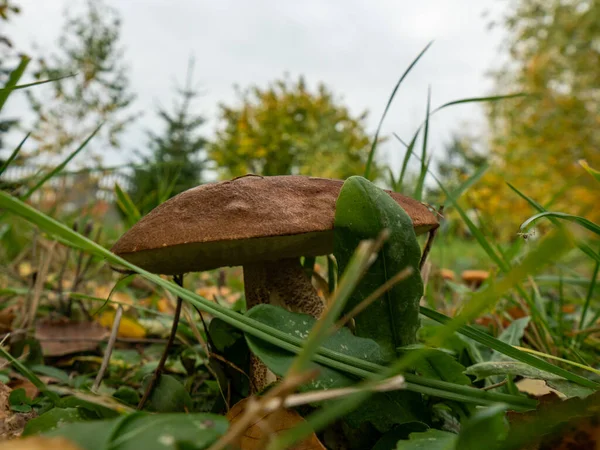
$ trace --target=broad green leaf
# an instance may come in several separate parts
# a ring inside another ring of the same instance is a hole
[[[502,360],[504,361],[491,361],[475,364],[469,367],[465,371],[466,374],[476,376],[478,381],[492,376],[504,376],[508,375],[519,376],[530,378],[546,380],[560,380],[565,378],[536,368],[523,362]]]
[[[490,450],[500,448],[500,442],[505,439],[508,431],[508,427],[504,417],[507,405],[499,404],[479,411],[462,425],[456,448],[462,450],[481,450],[483,442],[485,445],[485,449]]]
[[[339,273],[344,271],[354,251],[361,240],[376,238],[382,230],[387,228],[390,232],[390,236],[379,253],[378,258],[370,267],[346,304],[344,313],[347,313],[363,301],[367,296],[393,276],[408,266],[414,270],[410,277],[399,283],[355,317],[355,335],[375,340],[381,348],[384,358],[390,360],[395,357],[397,348],[415,343],[419,324],[418,311],[420,298],[423,292],[423,285],[419,271],[419,265],[421,253],[410,217],[389,195],[362,177],[351,177],[345,181],[336,204],[334,246],[334,254],[338,263]]]
[[[247,316],[260,322],[278,329],[287,334],[304,338],[308,335],[316,321],[313,317],[303,314],[295,313],[272,305],[264,304],[255,306],[246,313]],[[327,348],[368,361],[378,364],[382,362],[380,347],[372,340],[354,336],[348,328],[342,328],[330,336],[323,342],[322,347]],[[248,334],[244,334],[251,350],[274,373],[279,376],[284,376],[293,362],[295,355],[282,349]],[[318,377],[302,388],[306,390],[319,389],[329,389],[349,386],[355,384],[358,379],[329,367],[324,366],[313,361],[308,368],[317,368],[320,372]]]
[[[427,424],[420,422],[409,422],[395,427],[380,438],[372,449],[373,450],[387,450],[394,449],[399,440],[406,440],[411,433],[424,432],[428,430],[429,428]]]
[[[578,397],[584,398],[592,394],[597,391],[586,388],[564,379],[555,379],[551,380],[547,380],[546,383],[548,386],[564,394],[567,398]]]
[[[192,401],[190,396],[182,384],[174,376],[162,374],[152,392],[149,401],[149,410],[159,412],[182,412],[191,410],[192,406]]]
[[[463,385],[470,385],[471,381],[464,373],[465,367],[457,361],[450,355],[443,351],[435,349],[427,349],[413,368],[418,374],[431,379],[436,379]],[[418,351],[423,349],[418,347],[410,351]]]
[[[453,450],[457,448],[456,444],[458,440],[458,435],[445,431],[430,429],[421,433],[411,433],[409,441],[399,441],[397,444],[396,450]]]
[[[55,431],[49,432],[45,436],[63,436],[86,450],[136,450],[140,449],[149,450],[177,450],[181,449],[192,450],[206,449],[220,437],[227,429],[228,423],[225,417],[211,414],[157,414],[153,415],[137,412],[125,417],[110,420],[94,421],[66,425]]]
[[[351,426],[357,427],[365,421],[369,421],[383,433],[398,424],[423,420],[421,396],[413,392],[401,391],[375,393],[357,409],[346,416],[346,419]],[[277,328],[289,334],[306,337],[317,320],[305,314],[294,313],[272,305],[259,305],[248,311],[247,315],[263,323]],[[343,328],[323,341],[323,347],[328,348],[373,362],[381,361],[380,350],[375,341],[354,336],[347,328]],[[294,362],[295,355],[247,334],[246,338],[251,351],[274,373],[279,376],[284,376]],[[316,378],[300,388],[302,391],[341,388],[355,385],[359,380],[342,372],[312,361],[307,369],[316,369],[320,372]]]
[[[60,428],[74,422],[80,422],[86,420],[86,418],[78,408],[53,408],[38,417],[31,420],[27,423],[24,429],[23,436],[27,436],[49,432]]]

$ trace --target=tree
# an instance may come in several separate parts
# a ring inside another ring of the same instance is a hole
[[[36,116],[32,137],[40,144],[37,152],[29,156],[48,155],[57,156],[73,150],[73,146],[82,143],[100,123],[104,123],[103,129],[95,137],[90,146],[105,151],[119,146],[118,137],[135,116],[124,114],[134,97],[129,91],[129,83],[125,67],[122,63],[123,51],[119,48],[120,20],[118,12],[99,0],[86,0],[83,14],[67,18],[59,40],[60,53],[39,60],[40,67],[36,74],[37,78],[52,79],[71,74],[75,75],[49,83],[50,95],[43,98],[37,97],[36,90],[28,90],[27,94]],[[94,154],[98,158],[102,155]]]
[[[597,195],[590,179],[576,162],[584,158],[593,166],[600,166],[600,19],[600,3],[596,1],[544,0],[512,0],[502,21],[510,34],[506,43],[512,62],[495,74],[497,85],[504,90],[508,88],[535,94],[514,100],[494,103],[488,112],[492,132],[491,157],[494,167],[479,185],[474,197],[477,208],[490,218],[498,230],[515,236],[518,224],[533,212],[528,205],[509,190],[505,182],[509,182],[541,204],[552,202],[552,209],[575,213],[582,213],[593,219],[600,218]]]
[[[220,118],[223,124],[216,134],[216,139],[209,147],[209,155],[215,161],[222,176],[231,177],[243,175],[249,172],[266,176],[273,175],[298,174],[342,178],[363,173],[368,155],[370,139],[365,130],[366,112],[354,118],[345,106],[339,104],[330,91],[321,83],[314,94],[309,91],[302,76],[295,82],[287,78],[271,83],[265,90],[255,86],[244,91],[236,90],[241,104],[234,106],[220,105]]]
[[[464,134],[454,133],[449,142],[445,144],[443,156],[437,163],[437,168],[438,178],[444,187],[450,191],[454,190],[487,161],[487,155],[482,151],[477,149],[477,143],[475,138]],[[433,188],[428,191],[428,202],[434,204],[443,204],[445,200],[445,195],[441,189]]]
[[[141,155],[142,164],[134,169],[130,182],[130,197],[144,215],[167,198],[202,183],[206,162],[204,151],[207,142],[205,138],[198,134],[197,129],[205,123],[205,119],[200,115],[195,115],[191,112],[193,100],[200,94],[192,87],[193,77],[193,61],[190,61],[185,87],[176,89],[179,99],[175,103],[172,113],[163,108],[158,108],[158,115],[164,124],[164,129],[160,135],[148,131],[150,155]]]

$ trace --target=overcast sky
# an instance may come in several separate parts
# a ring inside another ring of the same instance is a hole
[[[323,81],[356,113],[369,109],[369,128],[374,131],[396,81],[413,59],[431,39],[436,41],[401,87],[384,125],[384,134],[395,132],[408,140],[424,117],[428,85],[432,87],[432,107],[457,98],[486,95],[493,92],[493,83],[485,74],[498,62],[501,31],[487,31],[488,19],[481,17],[484,10],[500,11],[499,0],[422,0],[415,2],[396,0],[312,0],[302,1],[268,0],[114,0],[107,2],[117,8],[123,19],[122,42],[130,72],[131,85],[137,96],[134,108],[146,113],[129,131],[125,139],[125,149],[144,148],[144,129],[156,126],[156,117],[152,112],[158,104],[171,105],[174,82],[184,80],[188,58],[192,55],[196,57],[196,81],[205,93],[197,103],[197,109],[209,119],[203,131],[210,138],[216,124],[217,105],[221,102],[232,103],[235,99],[233,85],[265,84],[287,72],[293,76],[304,75],[310,85]],[[18,0],[23,10],[7,27],[7,32],[19,49],[34,53],[32,44],[36,43],[45,50],[54,50],[63,21],[65,7],[81,3],[77,0]],[[435,151],[448,140],[453,130],[464,130],[467,123],[478,133],[486,124],[479,106],[461,106],[440,113],[432,123],[431,142]],[[402,147],[390,143],[383,150],[395,166],[401,158]],[[23,112],[27,103],[16,95],[8,106],[11,114]],[[126,162],[131,154],[125,151],[109,158],[108,163]]]

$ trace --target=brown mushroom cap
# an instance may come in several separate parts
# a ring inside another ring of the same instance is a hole
[[[269,177],[247,176],[228,181],[202,185],[183,192],[155,208],[119,239],[112,249],[114,253],[148,271],[164,274],[176,274],[302,256],[318,256],[333,252],[333,234],[335,206],[343,181],[303,176],[275,176]],[[397,193],[387,191],[406,211],[412,219],[417,234],[421,234],[439,226],[436,217],[420,202]]]

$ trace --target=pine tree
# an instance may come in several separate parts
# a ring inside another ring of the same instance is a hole
[[[207,140],[196,132],[205,122],[204,116],[192,113],[192,104],[199,94],[193,87],[193,60],[189,62],[186,84],[181,88],[176,88],[177,97],[172,112],[164,108],[160,107],[157,112],[159,117],[163,123],[164,128],[161,133],[148,132],[150,155],[141,155],[142,164],[136,167],[131,178],[129,193],[133,201],[141,212],[145,214],[168,198],[203,182],[203,172],[207,166],[204,151]]]

